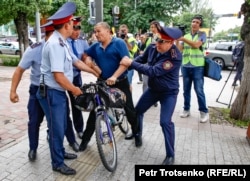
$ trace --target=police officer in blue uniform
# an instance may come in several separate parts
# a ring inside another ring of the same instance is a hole
[[[81,17],[77,16],[78,17],[74,17],[73,33],[72,34],[67,40],[73,53],[79,58],[77,59],[81,59],[84,52],[89,46],[87,40],[80,36],[81,30]],[[83,134],[83,130],[84,124],[82,112],[74,106],[74,101],[75,99],[71,92],[68,92],[70,98],[71,104],[72,115],[74,126],[75,129],[79,138],[82,138]],[[74,65],[73,70],[74,77],[73,80],[73,84],[76,86],[81,87],[82,85],[82,79],[80,70],[76,67]]]
[[[15,103],[19,102],[19,97],[16,91],[19,84],[21,80],[23,74],[27,69],[31,68],[30,78],[29,95],[28,105],[27,106],[29,119],[28,124],[28,131],[29,145],[30,151],[29,149],[28,157],[30,161],[34,161],[36,159],[36,155],[38,146],[39,138],[39,132],[40,126],[44,118],[44,113],[36,97],[36,93],[38,89],[40,81],[40,68],[42,53],[42,49],[46,41],[54,30],[54,28],[51,21],[47,23],[40,27],[45,29],[45,38],[40,42],[35,43],[28,47],[24,53],[22,58],[14,73],[13,73],[11,86],[10,93],[10,101]]]
[[[69,167],[64,163],[64,159],[73,159],[77,158],[77,155],[65,152],[64,144],[64,136],[67,126],[68,108],[69,108],[67,95],[66,91],[71,91],[74,96],[82,95],[82,92],[79,87],[73,85],[73,65],[74,65],[81,70],[91,73],[99,77],[99,74],[97,73],[76,57],[70,49],[66,39],[71,36],[73,29],[73,15],[76,10],[76,5],[72,2],[66,2],[55,14],[48,18],[48,20],[52,20],[55,30],[45,44],[42,52],[41,71],[39,90],[36,95],[45,113],[48,122],[49,134],[49,141],[50,153],[52,161],[52,168],[53,170],[65,175],[72,175],[76,174],[75,169]]]
[[[175,131],[174,124],[172,121],[172,117],[175,107],[179,90],[179,72],[182,60],[182,54],[174,44],[174,40],[178,39],[182,34],[180,30],[176,28],[162,27],[156,39],[156,44],[149,45],[143,54],[134,59],[134,61],[128,58],[121,61],[121,64],[128,66],[149,77],[148,82],[148,87],[142,95],[139,100],[136,106],[137,115],[140,121],[140,134],[142,134],[142,126],[143,116],[146,111],[159,100],[161,106],[160,111],[160,123],[164,137],[165,141],[166,157],[162,164],[165,165],[172,165],[174,162],[175,153],[174,151],[175,135]]]

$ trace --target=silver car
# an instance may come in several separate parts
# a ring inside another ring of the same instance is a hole
[[[221,42],[223,43],[218,43],[214,46],[212,46],[205,51],[205,55],[206,57],[211,59],[215,61],[220,65],[221,65],[222,69],[226,69],[230,67],[233,67],[234,65],[232,61],[232,52],[236,44],[236,42]]]
[[[1,42],[0,45],[0,54],[4,54],[19,55],[20,53],[20,51],[18,42]]]

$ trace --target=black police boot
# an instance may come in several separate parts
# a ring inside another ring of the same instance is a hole
[[[29,150],[28,157],[30,161],[35,161],[36,159],[36,150]]]

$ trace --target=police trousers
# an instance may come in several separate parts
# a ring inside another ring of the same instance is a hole
[[[151,89],[151,88],[147,88],[140,98],[135,108],[136,108],[137,114],[139,121],[139,134],[142,135],[143,127],[143,121],[144,113],[153,105],[158,101],[160,102],[160,126],[161,126],[164,137],[165,143],[166,156],[170,157],[174,157],[175,153],[174,151],[175,139],[175,129],[174,122],[172,122],[172,116],[176,105],[177,99],[177,97],[179,90],[174,90],[163,92],[156,92]]]

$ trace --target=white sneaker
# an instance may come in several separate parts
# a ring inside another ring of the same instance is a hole
[[[181,114],[180,116],[181,118],[185,118],[189,116],[190,116],[190,111],[188,110],[189,111],[184,110]]]
[[[209,119],[209,113],[201,112],[200,113],[200,122],[203,123],[207,122]]]

